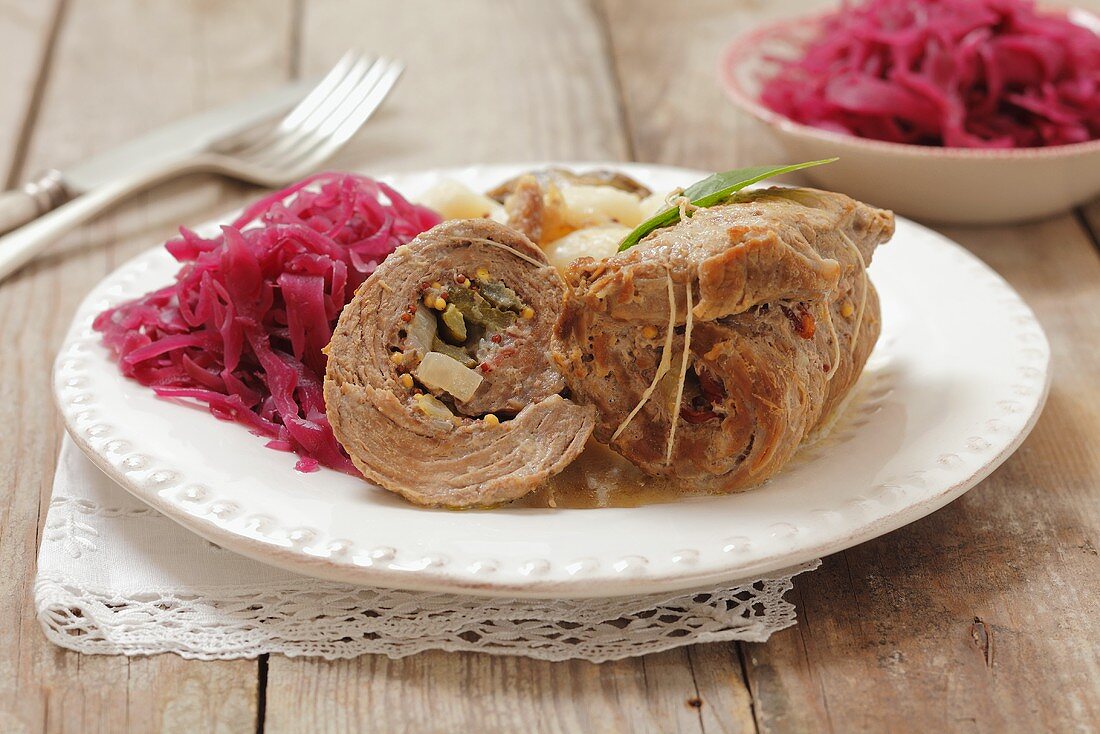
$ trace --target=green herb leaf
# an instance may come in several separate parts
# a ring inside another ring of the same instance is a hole
[[[721,173],[716,173],[684,189],[684,194],[694,206],[704,208],[721,203],[738,191],[748,186],[772,177],[811,167],[833,162],[838,158],[820,160],[784,166],[763,166],[737,169]],[[680,219],[679,208],[670,208],[659,213],[642,223],[626,236],[618,248],[620,252],[630,248],[653,231],[676,223]]]

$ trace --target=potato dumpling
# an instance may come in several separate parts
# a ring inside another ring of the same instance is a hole
[[[602,259],[614,254],[623,238],[632,230],[628,227],[617,224],[607,224],[575,231],[547,244],[544,248],[547,258],[559,271],[563,271],[577,258],[588,256],[597,259]]]
[[[489,218],[502,223],[508,218],[501,204],[449,178],[438,183],[418,197],[418,202],[435,210],[446,220],[463,219]]]
[[[564,186],[560,191],[565,203],[564,221],[571,227],[577,229],[600,224],[615,223],[633,227],[640,223],[644,218],[637,195],[608,186],[580,185]]]
[[[655,192],[641,201],[639,205],[643,218],[647,219],[668,208],[667,200],[669,196],[669,192]]]

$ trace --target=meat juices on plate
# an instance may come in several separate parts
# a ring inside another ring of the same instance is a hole
[[[564,379],[549,359],[551,331],[561,312],[565,285],[558,273],[524,235],[488,219],[446,222],[423,234],[385,260],[346,306],[329,347],[324,399],[334,432],[364,477],[419,504],[453,507],[491,506],[520,497],[566,466],[582,450],[594,424],[594,410],[563,399]]]

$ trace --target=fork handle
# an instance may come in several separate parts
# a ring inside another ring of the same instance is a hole
[[[0,282],[17,270],[67,233],[132,195],[166,180],[208,168],[207,162],[200,158],[189,158],[138,171],[97,188],[66,203],[20,228],[0,238]]]

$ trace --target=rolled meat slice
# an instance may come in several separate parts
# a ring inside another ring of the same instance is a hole
[[[630,249],[599,262],[586,257],[575,262],[566,277],[572,287],[554,339],[555,357],[576,401],[598,408],[595,436],[651,475],[684,479],[713,490],[728,491],[756,486],[778,472],[807,437],[829,422],[860,374],[881,329],[878,297],[865,272],[876,247],[893,236],[893,215],[838,194],[806,189],[775,188],[742,193],[723,205],[696,210],[675,225],[657,230]]]
[[[563,399],[564,379],[549,358],[551,332],[561,312],[565,286],[558,272],[523,234],[490,220],[461,220],[441,224],[392,253],[363,284],[343,312],[329,346],[324,392],[327,413],[335,435],[364,477],[419,504],[452,507],[492,506],[520,497],[563,468],[581,452],[594,424],[594,410]]]

